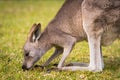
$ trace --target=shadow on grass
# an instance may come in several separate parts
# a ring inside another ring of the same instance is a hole
[[[120,57],[106,57],[104,60],[105,64],[104,62],[105,66],[105,69],[112,71],[119,71],[120,73],[119,69],[120,71]]]

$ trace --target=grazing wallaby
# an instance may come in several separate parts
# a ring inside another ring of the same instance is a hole
[[[54,53],[53,54],[44,65],[45,66],[47,66],[54,58],[62,53],[63,53],[62,58],[59,63],[58,65],[58,69],[63,70],[83,70],[98,71],[102,71],[104,67],[104,65],[102,55],[101,45],[106,46],[112,43],[116,38],[120,37],[120,0],[66,0],[65,2],[55,17],[48,25],[45,30],[41,33],[40,29],[42,25],[38,24],[34,24],[31,29],[28,36],[27,40],[24,46],[24,60],[22,68],[25,69],[30,69],[46,52],[47,51],[53,47],[55,47],[56,48]],[[70,66],[64,66],[64,62],[67,57],[71,51],[76,42],[83,41],[83,40],[87,40],[89,44],[90,52],[90,64],[80,63],[72,63],[72,65]]]

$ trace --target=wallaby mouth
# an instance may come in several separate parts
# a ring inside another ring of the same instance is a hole
[[[28,68],[26,67],[28,66],[22,65],[22,67],[23,71],[28,70],[32,67]]]

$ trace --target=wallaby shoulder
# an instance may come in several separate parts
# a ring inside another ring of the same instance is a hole
[[[74,37],[78,40],[76,41],[82,40],[84,39],[86,34],[85,33],[83,29],[82,23],[82,19],[81,6],[83,0],[66,0],[65,2],[58,12],[54,18],[48,25],[46,29],[48,29],[49,33],[49,35],[57,35],[62,37],[63,34],[66,34]]]

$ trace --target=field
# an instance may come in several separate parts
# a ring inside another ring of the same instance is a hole
[[[42,70],[40,68],[36,68],[32,69],[29,71],[23,71],[21,67],[22,66],[23,56],[23,51],[22,49],[28,34],[30,27],[35,23],[41,23],[42,25],[42,31],[44,30],[47,25],[54,17],[61,6],[64,2],[64,0],[0,0],[0,80],[120,80],[120,40],[116,40],[111,46],[106,47],[102,47],[103,49],[103,54],[105,65],[104,71],[103,72],[95,73],[87,71],[73,71],[75,72],[69,71],[51,71],[49,74],[47,71],[48,68],[53,67],[52,65],[55,63],[58,63],[61,57],[62,56],[60,56],[51,63],[51,65]],[[66,61],[66,63],[73,62],[89,62],[89,50],[87,42],[81,42],[76,44],[73,50],[69,56]],[[37,64],[42,65],[49,57],[53,52],[54,50],[54,48],[49,51],[42,57]]]

